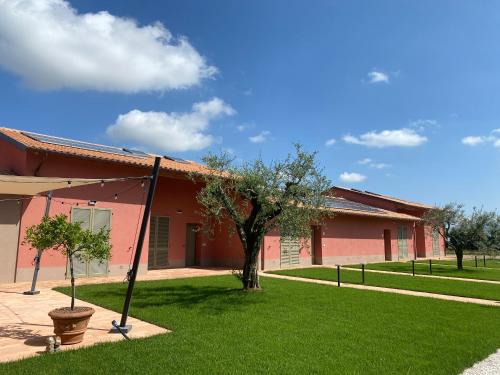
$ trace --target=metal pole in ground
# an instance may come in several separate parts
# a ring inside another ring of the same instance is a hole
[[[146,230],[150,214],[152,203],[160,169],[161,157],[156,157],[154,162],[153,173],[151,178],[141,226],[136,248],[132,269],[129,272],[129,280],[128,287],[119,328],[119,332],[126,333],[130,331],[132,327],[126,324],[136,278],[138,271]]]
[[[412,273],[414,277],[415,275],[415,262],[416,261],[412,260]]]
[[[475,256],[475,266],[477,269],[478,265],[477,260],[477,256]]]
[[[365,281],[365,264],[362,264],[362,282],[364,285]]]
[[[36,288],[37,279],[40,267],[40,265],[42,253],[41,251],[37,251],[37,255],[35,257],[35,267],[32,282],[31,288],[29,291],[25,291],[24,294],[27,295],[35,295],[40,293]],[[44,217],[48,217],[50,209],[52,197],[52,191],[49,191],[46,200],[46,205],[44,215]]]
[[[432,259],[429,259],[429,272],[432,276]]]
[[[340,286],[340,265],[337,265],[337,282],[339,288]]]
[[[483,256],[483,266],[486,267],[486,258],[484,253]]]

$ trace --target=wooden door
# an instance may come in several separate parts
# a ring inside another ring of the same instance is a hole
[[[385,260],[387,261],[391,261],[392,259],[391,239],[391,231],[389,230],[384,230],[384,240],[385,256]]]
[[[398,253],[399,259],[407,259],[408,257],[408,251],[407,234],[407,230],[406,226],[399,226],[398,229]]]
[[[281,244],[280,248],[281,252],[280,261],[281,268],[284,268],[300,264],[300,257],[299,259],[300,252],[300,241],[295,239],[285,238],[281,238]]]

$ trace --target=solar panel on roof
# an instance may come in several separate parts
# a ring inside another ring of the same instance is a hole
[[[124,149],[116,147],[96,144],[80,141],[57,137],[40,134],[36,133],[28,132],[22,132],[22,134],[40,142],[77,148],[120,155],[129,156],[137,156],[142,157],[149,156],[141,151]]]
[[[169,156],[166,155],[162,157],[166,158],[165,159],[177,162],[182,163],[188,164],[189,162],[187,160],[180,158]]]
[[[123,151],[128,152],[136,156],[149,156],[148,154],[142,151],[134,149],[128,148],[123,148]]]
[[[371,212],[380,212],[383,211],[377,208],[360,203],[338,198],[334,198],[328,197],[330,198],[326,198],[326,204],[325,202],[326,207],[330,208],[339,209],[344,209],[360,211]]]

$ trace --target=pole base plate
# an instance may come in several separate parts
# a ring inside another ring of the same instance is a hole
[[[128,325],[121,327],[122,326],[115,327],[114,325],[111,329],[111,332],[114,333],[129,333],[132,329],[132,325]]]
[[[38,290],[29,290],[31,291],[26,291],[22,293],[25,295],[35,295],[40,294],[40,291]]]

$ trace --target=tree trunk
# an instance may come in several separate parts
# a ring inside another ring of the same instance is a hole
[[[74,310],[75,301],[76,293],[75,283],[74,272],[73,261],[73,257],[71,254],[69,257],[70,268],[71,286],[71,310]]]
[[[247,249],[245,249],[245,260],[243,268],[243,279],[242,277],[243,288],[246,290],[251,290],[260,289],[260,286],[258,272],[258,257],[260,250],[260,241],[255,241],[255,243],[249,245]]]
[[[463,270],[463,251],[461,250],[455,250],[456,255],[457,259],[457,269],[459,270]]]

